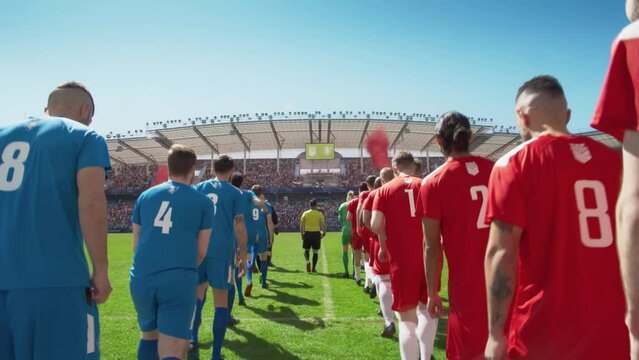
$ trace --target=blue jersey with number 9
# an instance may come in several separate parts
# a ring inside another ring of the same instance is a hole
[[[190,277],[194,286],[197,284],[197,260],[198,256],[197,237],[200,230],[212,229],[213,220],[213,205],[207,197],[187,185],[169,181],[144,191],[136,201],[131,219],[133,223],[142,226],[138,246],[134,255],[133,265],[130,271],[131,282],[139,281],[145,286],[158,286],[178,284],[183,284]]]
[[[87,167],[111,168],[105,139],[80,123],[62,118],[42,118],[29,118],[24,122],[0,129],[0,290],[14,289],[89,286],[89,273],[84,251],[79,219],[77,176],[78,171]]]

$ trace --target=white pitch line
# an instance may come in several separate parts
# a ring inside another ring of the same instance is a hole
[[[329,278],[323,275],[322,279],[322,283],[324,290],[325,317],[326,320],[334,320],[334,312],[332,294]],[[324,245],[321,249],[322,272],[327,276],[329,272],[325,249],[326,241]]]

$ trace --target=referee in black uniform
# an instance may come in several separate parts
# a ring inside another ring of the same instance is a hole
[[[312,272],[316,273],[316,267],[318,260],[318,254],[320,247],[321,239],[326,235],[325,220],[323,214],[316,209],[317,205],[317,200],[313,199],[309,201],[310,209],[304,212],[302,215],[300,223],[300,230],[303,242],[304,254],[306,262],[306,268],[307,272],[311,272],[310,255],[310,249],[313,248],[313,255]]]

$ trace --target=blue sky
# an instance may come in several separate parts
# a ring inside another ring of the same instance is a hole
[[[0,1],[0,126],[22,120],[25,114],[40,114],[51,88],[69,79],[83,82],[93,91],[97,106],[93,127],[102,133],[145,128],[146,122],[211,115],[281,111],[352,110],[414,112],[436,114],[455,109],[476,117],[494,118],[497,124],[513,124],[513,98],[518,86],[533,75],[546,73],[555,75],[563,82],[573,114],[572,130],[586,130],[608,65],[610,42],[626,23],[623,0],[481,0],[384,1],[380,0],[142,1]]]

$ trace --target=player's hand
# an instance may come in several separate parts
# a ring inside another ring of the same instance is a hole
[[[506,352],[508,343],[505,335],[502,335],[497,338],[491,335],[489,336],[485,351],[485,360],[499,360],[506,359]]]
[[[101,304],[106,302],[112,290],[111,284],[108,277],[108,275],[105,271],[105,273],[94,273],[92,277],[92,297],[96,304]]]
[[[428,310],[429,313],[432,318],[438,318],[442,317],[444,313],[442,300],[438,293],[434,293],[436,294],[429,294],[427,306]]]
[[[362,234],[359,228],[357,228],[356,232],[358,236],[360,236],[361,238]]]
[[[321,238],[324,238],[326,236],[326,232],[322,232],[321,234]]]
[[[380,249],[378,253],[378,260],[382,263],[387,263],[388,261],[388,256],[386,250],[383,248],[385,247],[380,247]]]
[[[636,334],[637,331],[639,331],[639,323],[637,323],[638,317],[634,309],[628,308],[626,315],[626,324],[630,332],[630,354],[632,360],[639,360],[639,334]]]
[[[236,277],[240,278],[244,277],[247,271],[247,266],[246,261],[244,258],[240,258],[236,264],[238,269],[238,276]]]

